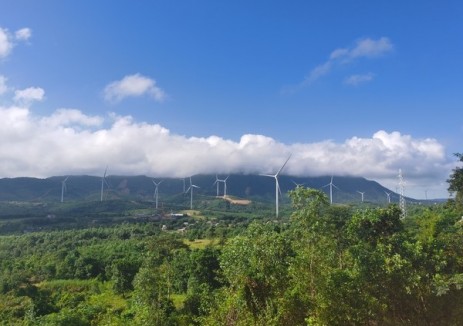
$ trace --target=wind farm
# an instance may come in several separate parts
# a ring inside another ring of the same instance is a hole
[[[119,199],[134,200],[152,200],[154,208],[163,201],[181,201],[188,194],[188,207],[191,207],[191,188],[193,184],[193,202],[196,202],[196,194],[202,198],[221,200],[231,197],[238,199],[266,202],[272,202],[276,213],[278,197],[278,209],[282,202],[288,204],[288,192],[300,186],[326,191],[330,203],[340,205],[358,202],[360,193],[359,188],[363,188],[363,192],[368,194],[368,202],[373,204],[398,203],[402,191],[393,191],[372,180],[357,177],[335,176],[301,177],[284,174],[286,165],[291,162],[289,157],[276,170],[274,174],[232,174],[222,178],[220,176],[203,174],[190,176],[193,182],[189,182],[190,177],[186,178],[189,184],[183,188],[183,179],[165,177],[161,179],[143,175],[135,176],[110,175],[107,168],[100,177],[84,175],[59,176],[42,179],[38,178],[8,178],[0,179],[0,201],[12,201],[17,200],[32,201],[43,200],[49,202],[56,201],[62,203],[68,201],[99,201]],[[405,196],[407,191],[403,188],[403,197],[412,202],[426,202]],[[428,199],[429,203],[441,199]],[[160,190],[162,185],[162,197]]]
[[[289,218],[292,209],[290,195],[297,188],[306,187],[325,192],[331,206],[353,207],[359,204],[375,207],[395,204],[400,206],[418,204],[430,205],[442,201],[436,200],[419,201],[406,196],[404,188],[404,178],[400,170],[398,183],[401,192],[394,192],[374,181],[356,177],[336,176],[336,185],[334,175],[328,176],[304,177],[289,174],[292,154],[290,154],[275,167],[274,173],[243,174],[197,174],[185,178],[171,177],[149,177],[145,175],[129,176],[108,174],[108,166],[106,166],[101,176],[71,175],[52,177],[44,179],[32,178],[0,179],[0,203],[24,202],[26,206],[39,204],[50,208],[46,216],[60,215],[68,209],[68,216],[84,214],[85,219],[91,216],[118,218],[137,217],[164,218],[171,216],[197,214],[201,211],[208,211],[217,216],[241,215],[250,217],[257,214],[264,218],[272,218],[278,220]],[[23,210],[14,205],[6,204],[10,209],[17,210],[18,214],[24,214]],[[364,196],[368,192],[368,202]],[[1,189],[10,189],[3,193]],[[360,193],[361,201],[357,200]],[[383,199],[386,193],[387,200]],[[162,184],[162,197],[160,190]],[[188,187],[185,180],[189,181]]]
[[[329,191],[326,180],[333,184],[333,191],[336,191],[336,200],[330,205],[342,207],[354,207],[360,204],[376,207],[380,207],[392,204],[400,205],[400,194],[384,187],[376,182],[363,178],[339,176],[300,177],[285,174],[286,168],[291,162],[289,156],[270,174],[233,174],[222,176],[214,174],[206,175],[196,175],[186,178],[188,185],[184,192],[182,179],[165,177],[131,176],[110,175],[106,169],[101,176],[88,176],[84,175],[58,176],[44,179],[34,178],[0,179],[0,205],[4,206],[3,213],[10,217],[30,215],[29,210],[36,216],[43,216],[45,223],[53,222],[46,216],[80,216],[91,221],[119,218],[132,220],[143,217],[169,216],[176,213],[187,214],[192,211],[213,212],[213,216],[251,216],[256,214],[264,218],[288,219],[292,209],[289,193],[302,184],[309,189],[328,190],[327,199],[329,199]],[[407,197],[405,190],[403,198],[407,203],[408,208],[414,205],[433,205],[443,200],[422,201]],[[227,188],[226,196],[223,182],[220,185],[219,196],[217,196],[217,180],[226,180]],[[368,194],[368,202],[366,195],[363,204],[359,199],[358,188]],[[385,196],[388,192],[390,200]]]

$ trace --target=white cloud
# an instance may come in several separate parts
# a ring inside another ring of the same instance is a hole
[[[0,59],[6,58],[11,52],[16,43],[15,41],[27,41],[31,36],[31,30],[28,28],[23,28],[15,32],[14,38],[10,33],[8,29],[0,27]]]
[[[13,47],[13,43],[11,42],[9,34],[7,29],[4,29],[0,27],[0,59],[5,58],[9,55]]]
[[[314,68],[306,78],[305,82],[307,83],[311,83],[317,80],[321,77],[328,74],[330,71],[332,66],[332,62],[331,61],[327,61],[327,62]]]
[[[330,61],[332,60],[339,59],[337,58],[348,56],[349,52],[349,50],[345,48],[341,48],[333,51],[330,55],[329,59]]]
[[[348,55],[353,58],[364,57],[376,57],[387,53],[392,51],[394,47],[390,40],[386,37],[382,37],[381,39],[375,40],[368,38],[359,40],[354,48],[349,51]]]
[[[107,101],[112,102],[118,102],[128,97],[137,97],[147,95],[153,98],[157,101],[163,101],[166,97],[166,93],[160,88],[156,85],[156,81],[140,74],[136,74],[132,75],[129,75],[118,81],[115,81],[106,86],[104,90],[104,96]]]
[[[15,32],[15,36],[17,40],[26,41],[31,37],[32,33],[31,29],[29,28],[24,28],[20,29]]]
[[[368,138],[351,137],[343,142],[326,141],[313,143],[283,144],[268,136],[244,134],[238,142],[217,136],[203,137],[187,137],[173,133],[160,125],[136,122],[129,116],[112,115],[108,117],[89,116],[76,109],[61,109],[48,116],[42,117],[34,116],[28,107],[0,107],[0,138],[2,142],[0,149],[0,159],[2,166],[0,177],[31,176],[45,176],[71,174],[86,174],[99,175],[108,163],[112,174],[137,175],[141,174],[164,177],[182,177],[200,173],[273,173],[280,167],[289,153],[294,153],[283,173],[297,176],[342,175],[362,176],[379,182],[393,190],[397,182],[398,169],[402,169],[409,187],[419,184],[438,184],[444,182],[453,167],[446,157],[444,148],[436,139],[418,139],[396,132],[379,131]]]
[[[74,109],[67,109],[63,108],[55,111],[51,116],[42,118],[41,123],[47,127],[60,127],[71,126],[76,127],[80,126],[93,127],[97,127],[102,125],[104,121],[103,117],[96,116],[90,116],[83,114],[80,110]]]
[[[42,101],[44,98],[45,92],[42,88],[38,87],[31,87],[21,90],[16,90],[15,92],[14,101],[19,102],[26,103],[30,103],[34,101]]]
[[[370,73],[366,74],[360,75],[352,75],[344,79],[344,83],[348,85],[355,86],[359,86],[357,85],[372,81],[374,77],[374,74]]]
[[[331,52],[327,61],[313,68],[299,87],[310,84],[322,77],[330,73],[331,71],[336,65],[349,63],[360,58],[373,58],[378,57],[394,50],[394,46],[388,37],[382,37],[376,40],[370,38],[366,38],[358,40],[353,47],[347,48],[338,48]],[[372,79],[372,75],[371,78],[367,80],[364,79],[360,82],[371,81]]]

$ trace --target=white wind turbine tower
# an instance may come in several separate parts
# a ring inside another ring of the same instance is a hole
[[[219,197],[219,184],[221,181],[224,185],[224,193],[223,197],[226,197],[227,195],[227,186],[226,182],[229,177],[228,175],[225,179],[219,179],[217,175],[216,174],[216,179],[214,183],[215,184],[217,185],[217,195],[215,196]]]
[[[291,157],[291,153],[288,158],[275,175],[259,174],[262,176],[273,177],[275,180],[275,194],[276,202],[275,200],[276,206],[276,218],[280,217],[279,216],[279,197],[278,195],[280,191],[281,193],[278,180],[278,176],[285,166]]]
[[[220,178],[219,180],[217,173],[216,175],[216,179],[213,185],[216,185],[216,197],[219,197],[219,182],[221,182]]]
[[[322,187],[326,187],[329,186],[330,188],[330,204],[333,204],[333,187],[337,188],[339,191],[339,189],[333,182],[333,176],[331,176],[331,178],[330,183],[329,183]]]
[[[103,201],[104,191],[104,186],[105,182],[107,185],[106,176],[108,167],[106,166],[103,177],[102,176],[101,183],[101,190],[100,199],[101,203]]]
[[[190,185],[188,189],[187,188],[186,192],[190,191],[190,209],[193,209],[193,189],[196,188],[201,188],[193,184],[192,183],[191,176],[190,179]]]
[[[67,176],[62,182],[61,197],[61,203],[65,202],[64,201],[64,194],[66,190],[66,181],[68,180],[69,176]]]
[[[152,181],[155,187],[154,197],[155,201],[155,208],[158,209],[158,197],[159,191],[158,192],[159,185],[164,181],[162,180],[157,183],[156,183],[153,178],[153,180]]]
[[[385,195],[386,193],[388,203],[391,203],[391,201],[390,197],[391,193],[390,192],[386,192],[385,190]]]
[[[224,185],[224,193],[223,197],[226,197],[227,195],[227,180],[229,177],[228,175],[225,179],[219,180],[218,181],[223,183]]]
[[[365,192],[356,191],[360,194],[361,194],[361,201],[363,204],[364,200],[364,196]]]
[[[186,193],[186,189],[185,178],[178,178],[183,181],[183,193]]]

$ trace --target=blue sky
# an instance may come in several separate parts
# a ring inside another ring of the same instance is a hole
[[[418,198],[447,196],[445,181],[456,162],[451,153],[462,152],[463,122],[463,3],[459,1],[108,1],[17,1],[0,1],[0,143],[0,177],[61,175],[82,173],[100,175],[107,164],[108,172],[116,174],[143,174],[157,176],[185,176],[196,173],[273,172],[293,153],[284,172],[295,175],[357,175],[378,181],[393,190],[397,184],[398,169],[402,169],[406,183],[406,194]]]

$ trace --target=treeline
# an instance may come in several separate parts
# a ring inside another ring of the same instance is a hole
[[[184,233],[161,230],[161,226],[150,223],[121,224],[105,227],[4,236],[0,237],[0,324],[7,325],[457,325],[463,324],[463,227],[461,206],[452,203],[416,210],[403,220],[398,207],[355,209],[345,206],[331,206],[323,192],[298,186],[290,195],[294,206],[292,216],[284,221],[260,220],[238,229],[215,227],[204,220]],[[200,246],[189,239],[206,238]]]

